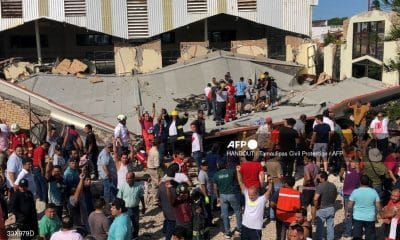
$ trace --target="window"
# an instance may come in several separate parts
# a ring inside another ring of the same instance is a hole
[[[374,22],[370,22],[354,23],[353,28],[354,26],[353,35],[353,59],[366,55],[369,55],[383,61],[384,34],[384,29],[385,25],[384,21],[376,21]]]
[[[225,31],[213,31],[208,33],[208,38],[210,42],[228,42],[234,40],[236,40],[236,31],[232,30],[229,30]]]
[[[85,16],[86,14],[86,7],[85,0],[64,0],[65,16]]]
[[[238,0],[238,11],[242,12],[257,11],[257,0]]]
[[[77,35],[76,36],[76,40],[77,46],[105,46],[112,45],[112,37],[108,35],[100,34],[79,34]]]
[[[13,48],[36,48],[36,37],[33,35],[21,35],[17,36],[11,36],[10,39],[10,47]],[[44,48],[48,47],[48,36],[46,35],[40,35],[40,37],[41,47]]]
[[[22,18],[22,0],[1,0],[1,14],[2,18]]]
[[[128,34],[129,38],[144,38],[148,36],[148,13],[147,0],[127,0],[127,7],[128,29]]]
[[[207,0],[187,0],[187,7],[188,13],[203,13],[207,12]]]

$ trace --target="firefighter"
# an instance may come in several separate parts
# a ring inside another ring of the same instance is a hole
[[[33,146],[30,139],[26,134],[22,132],[20,126],[16,123],[12,123],[10,129],[11,132],[9,144],[10,143],[9,151],[9,155],[11,155],[17,146],[20,145],[23,147],[23,155],[28,157],[31,158],[33,157]]]

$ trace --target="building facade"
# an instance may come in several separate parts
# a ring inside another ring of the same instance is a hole
[[[389,34],[397,17],[395,13],[385,12],[377,10],[373,10],[350,17],[345,40],[345,44],[341,45],[341,56],[340,79],[344,79],[350,77],[369,77],[383,82],[389,85],[399,85],[399,75],[398,71],[390,72],[385,71],[383,66],[391,59],[395,59],[399,51],[396,41],[385,41],[385,36]]]

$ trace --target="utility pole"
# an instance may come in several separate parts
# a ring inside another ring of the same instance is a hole
[[[372,10],[371,9],[371,2],[370,1],[372,0],[368,0],[368,11]]]

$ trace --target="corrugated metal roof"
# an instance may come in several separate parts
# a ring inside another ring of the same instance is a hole
[[[65,21],[64,10],[64,4],[60,4],[59,2],[61,1],[57,0],[48,0],[49,8],[49,17],[54,20],[63,22]]]
[[[95,31],[102,32],[103,28],[102,27],[102,15],[101,2],[103,1],[97,0],[86,0],[86,9],[87,7],[86,15],[87,23],[86,27],[90,29]]]
[[[224,13],[240,17],[263,24],[289,31],[300,33],[306,35],[310,34],[311,5],[316,0],[257,0],[257,11],[238,11],[238,7],[237,0],[207,0],[207,11],[203,13],[188,13],[186,0],[170,0],[172,5],[172,29],[164,29],[163,17],[164,17],[162,0],[147,1],[148,17],[148,22],[141,24],[141,16],[135,17],[137,23],[133,24],[129,38],[138,38],[151,37],[173,29],[175,29],[217,14]],[[42,9],[41,13],[48,12],[49,18],[59,21],[63,21],[81,27],[85,27],[91,30],[102,32],[108,32],[111,20],[112,32],[113,35],[121,38],[127,38],[128,26],[127,2],[122,0],[111,0],[112,10],[111,19],[106,18],[103,22],[102,3],[105,1],[99,0],[86,0],[86,15],[72,16],[65,17],[64,0],[48,0],[48,9]],[[0,18],[0,31],[6,30],[24,22],[35,20],[40,18],[39,13],[39,0],[23,0],[23,16],[22,20]],[[106,29],[101,25],[106,25]],[[109,4],[103,5],[108,7]]]
[[[38,0],[22,0],[23,16],[23,20],[24,22],[28,22],[36,19],[39,17]]]

